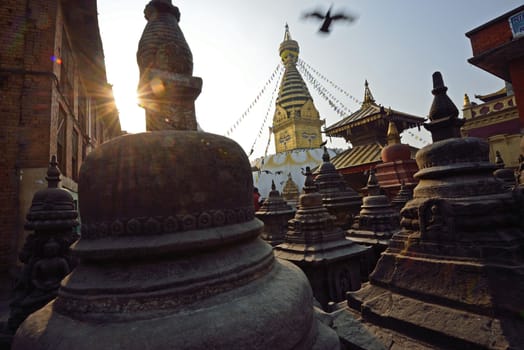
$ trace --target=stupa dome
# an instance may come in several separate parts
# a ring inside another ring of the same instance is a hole
[[[173,243],[169,239],[163,240],[162,236],[179,232],[185,239],[177,239],[177,250],[188,249],[194,242],[197,236],[185,232],[246,222],[255,218],[252,196],[252,181],[249,162],[241,147],[232,140],[214,134],[192,131],[167,130],[158,132],[128,135],[103,144],[87,158],[81,170],[79,186],[83,241],[91,247],[98,239],[119,236],[159,235],[154,243],[164,250]],[[104,244],[100,243],[100,250],[110,249]],[[82,252],[83,243],[76,247]],[[209,237],[211,244],[217,237]],[[224,171],[224,169],[236,169],[233,171]],[[196,162],[195,154],[199,155]]]

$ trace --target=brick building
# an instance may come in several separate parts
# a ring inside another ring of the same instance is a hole
[[[470,39],[473,55],[468,61],[472,64],[506,81],[506,88],[498,92],[483,96],[476,96],[484,103],[477,105],[470,104],[469,99],[466,99],[464,108],[465,126],[463,131],[470,136],[480,137],[488,140],[490,144],[490,156],[494,161],[496,150],[500,152],[507,166],[517,167],[519,155],[524,152],[524,140],[522,136],[524,132],[524,6],[520,6],[466,33],[466,36]]]
[[[121,134],[120,125],[111,87],[107,82],[102,44],[98,25],[96,0],[36,0],[32,1],[4,0],[0,13],[0,123],[0,292],[7,276],[16,270],[17,253],[24,241],[24,221],[34,193],[46,185],[45,176],[50,156],[56,153],[63,176],[61,185],[76,195],[78,171],[82,162],[90,150],[108,139]]]

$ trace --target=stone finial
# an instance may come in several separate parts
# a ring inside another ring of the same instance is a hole
[[[434,99],[430,109],[428,117],[430,121],[424,125],[432,134],[433,141],[435,142],[449,138],[456,138],[461,136],[460,131],[460,127],[464,124],[464,120],[458,118],[459,111],[455,105],[451,100],[446,93],[448,89],[444,84],[442,76],[440,72],[435,72],[433,75],[433,85],[432,94],[434,95]]]
[[[55,154],[51,158],[48,169],[46,179],[48,183],[48,188],[57,188],[60,181],[60,171],[58,168],[58,164],[57,159]]]
[[[157,131],[170,129],[179,130],[197,130],[194,102],[200,93],[202,85],[202,79],[192,76],[193,70],[193,60],[191,51],[179,26],[180,14],[178,8],[172,5],[170,0],[153,0],[146,6],[144,13],[148,22],[143,32],[138,46],[137,57],[140,73],[138,92],[141,106],[146,110],[146,130],[151,131]]]

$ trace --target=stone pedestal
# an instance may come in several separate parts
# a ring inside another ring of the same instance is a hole
[[[282,198],[276,188],[274,181],[272,183],[272,189],[267,199],[263,203],[259,210],[255,214],[257,218],[264,222],[264,226],[261,234],[261,238],[273,246],[277,245],[284,242],[284,238],[287,228],[288,221],[294,216],[295,210],[290,207]]]
[[[327,210],[322,204],[322,195],[318,193],[311,174],[309,167],[306,172],[306,183],[304,187],[305,193],[300,196],[299,207],[295,216],[289,223],[289,229],[285,236],[285,242],[275,247],[275,256],[293,262],[305,272],[312,286],[314,296],[325,309],[329,302],[338,302],[344,300],[346,291],[360,289],[360,261],[364,258],[368,248],[357,244],[345,238],[345,232],[334,224],[334,217],[329,214]]]

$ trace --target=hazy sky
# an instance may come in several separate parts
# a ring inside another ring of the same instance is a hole
[[[194,75],[204,79],[202,92],[196,102],[197,119],[203,130],[224,135],[251,105],[280,61],[277,49],[283,38],[285,22],[289,24],[291,35],[300,44],[300,58],[357,99],[362,100],[366,78],[377,103],[408,113],[426,117],[432,101],[432,73],[437,70],[442,72],[449,95],[461,110],[464,92],[474,101],[473,95],[493,92],[505,86],[503,81],[469,64],[467,60],[472,54],[469,39],[463,34],[522,4],[522,0],[356,0],[348,1],[294,0],[176,0],[172,3],[180,8],[181,14],[180,26],[193,53]],[[133,133],[145,130],[144,111],[136,105],[136,88],[138,81],[138,68],[136,62],[137,45],[146,22],[142,12],[148,0],[98,0],[99,23],[103,42],[108,80],[113,87],[123,129]],[[256,144],[252,158],[263,154],[268,140],[268,127],[271,123],[274,109],[270,104],[274,82],[230,136],[248,152],[262,127],[262,135]],[[326,10],[332,3],[334,13],[343,8],[359,17],[354,24],[335,23],[331,34],[327,36],[316,33],[319,25],[314,19],[302,20],[300,15],[309,10]],[[328,126],[341,119],[310,85],[314,102]],[[352,112],[360,106],[334,89],[334,93]],[[415,131],[404,139],[417,146],[423,145],[412,137]],[[346,147],[342,139],[327,145]],[[274,153],[273,141],[268,153]],[[262,126],[269,107],[266,125]]]

